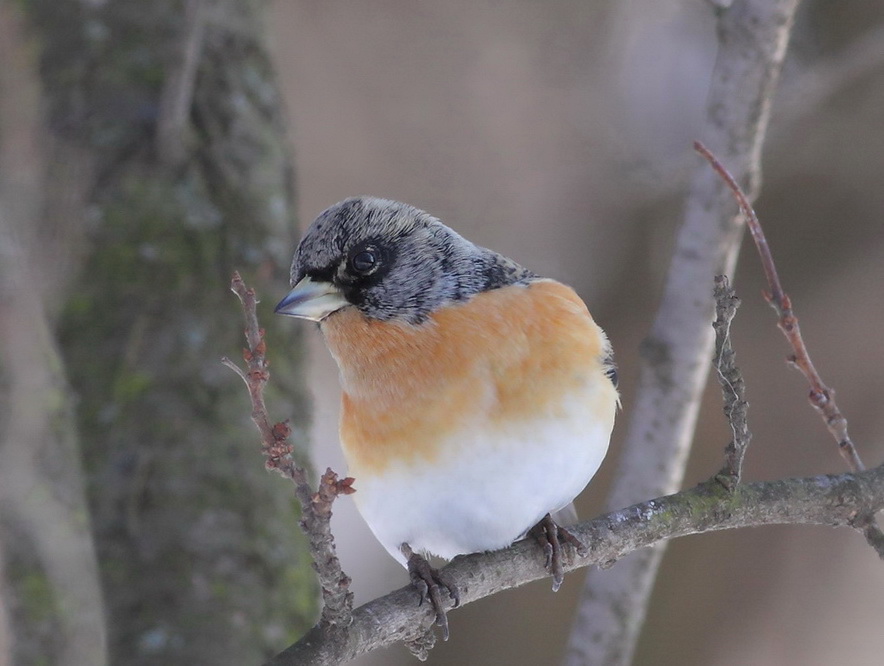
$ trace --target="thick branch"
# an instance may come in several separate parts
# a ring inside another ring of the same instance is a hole
[[[614,486],[607,506],[621,507],[643,498],[671,493],[680,487],[708,370],[712,347],[712,301],[708,287],[715,274],[732,274],[743,232],[742,222],[735,215],[725,187],[704,167],[693,174],[682,226],[678,233],[659,311],[643,346],[638,388]],[[726,158],[753,197],[760,185],[760,155],[770,113],[771,100],[776,87],[798,0],[739,0],[718,11],[719,52],[711,80],[702,138]],[[564,663],[575,666],[587,663],[621,666],[630,663],[663,549],[642,551],[605,576],[589,572]]]
[[[794,76],[785,84],[777,102],[777,117],[782,127],[797,127],[804,119],[832,102],[843,97],[845,91],[869,84],[884,64],[884,25],[875,25],[868,28],[835,54],[815,62],[798,76]],[[771,138],[776,142],[787,140],[790,133],[779,132]]]
[[[573,527],[574,534],[590,545],[590,554],[565,566],[567,570],[594,564],[607,566],[630,552],[672,538],[718,530],[781,524],[850,526],[855,515],[884,509],[884,469],[884,465],[858,474],[831,475],[739,485],[730,493],[717,483],[712,482],[672,495],[634,505]],[[337,627],[317,626],[296,643],[270,661],[267,666],[313,666],[338,664],[375,649],[409,639],[430,626],[434,616],[430,608],[418,606],[418,594],[410,585],[356,608],[348,631]],[[461,605],[548,576],[535,544],[530,541],[521,541],[501,551],[458,557],[443,570],[461,589]]]
[[[77,223],[82,209],[69,200],[64,223],[53,217],[52,198],[75,189],[70,180],[59,177],[58,151],[53,155],[42,116],[46,102],[40,87],[40,60],[21,6],[0,2],[0,168],[0,462],[0,543],[10,567],[0,569],[0,663],[108,664],[107,631],[98,562],[93,536],[74,409],[75,401],[55,335],[55,303],[70,290],[70,273],[82,231]],[[87,164],[79,164],[80,172],[88,172]],[[34,598],[33,589],[45,590]]]
[[[187,132],[194,91],[196,75],[205,33],[206,17],[205,0],[187,0],[183,25],[183,33],[180,46],[180,51],[167,66],[167,73],[159,105],[159,113],[157,121],[157,151],[161,159],[171,166],[178,166],[184,160],[187,143]]]

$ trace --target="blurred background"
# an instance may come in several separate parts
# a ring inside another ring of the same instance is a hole
[[[698,162],[690,147],[702,127],[707,82],[717,54],[712,5],[701,1],[653,0],[589,3],[576,0],[430,3],[273,0],[263,4],[262,30],[282,94],[266,102],[286,127],[295,162],[277,202],[302,230],[322,209],[350,195],[369,194],[405,201],[427,210],[472,240],[575,287],[614,343],[624,403],[608,459],[577,505],[582,518],[601,513],[631,409],[638,348],[654,316],[689,173]],[[877,465],[884,452],[884,346],[878,342],[884,323],[884,115],[884,4],[806,1],[799,12],[763,153],[763,187],[757,208],[814,361],[826,382],[835,388],[864,461]],[[635,663],[730,666],[740,664],[880,664],[879,634],[884,615],[884,567],[860,536],[849,531],[805,527],[747,530],[690,537],[671,543],[658,579]],[[185,548],[190,566],[183,580],[204,590],[202,604],[219,604],[242,626],[254,606],[219,585],[216,576],[288,556],[277,540],[298,541],[286,533],[285,481],[263,473],[249,428],[245,396],[234,375],[211,365],[239,348],[239,314],[223,290],[233,267],[259,282],[264,302],[259,313],[270,327],[270,308],[287,290],[284,266],[300,232],[290,222],[269,223],[258,244],[250,228],[240,239],[245,249],[227,249],[212,260],[212,269],[192,281],[182,269],[167,298],[142,310],[149,349],[151,318],[172,302],[198,338],[200,311],[187,312],[211,293],[223,338],[186,354],[197,369],[178,380],[184,393],[232,392],[223,405],[236,424],[221,461],[249,478],[248,492],[275,493],[262,504],[174,525],[175,510],[153,525],[142,522],[126,543],[150,541],[144,530],[172,530],[167,549]],[[757,480],[845,471],[836,446],[806,400],[805,380],[782,361],[789,351],[761,294],[764,279],[753,248],[746,243],[733,281],[743,302],[733,328],[733,343],[747,382],[752,440],[744,478]],[[570,574],[557,595],[546,580],[468,606],[450,615],[452,639],[432,650],[428,664],[551,664],[561,659],[584,574]],[[270,357],[282,388],[273,412],[279,417],[312,401],[311,459],[317,469],[346,470],[336,438],[338,389],[336,371],[315,327],[291,321],[272,324]],[[376,543],[349,498],[337,502],[333,526],[343,567],[352,576],[357,605],[405,584],[408,576]],[[109,603],[112,655],[125,642],[136,646],[121,663],[178,663],[175,622],[137,625],[122,618],[144,611],[137,599]],[[102,502],[100,488],[110,478],[130,489],[133,477],[149,487],[159,462],[146,474],[130,453],[102,477],[91,460],[114,457],[82,445],[95,533],[114,534],[100,522],[111,512],[117,530],[151,502]],[[719,468],[728,437],[717,382],[707,390],[685,486],[704,480]],[[91,371],[77,372],[70,340],[79,325],[112,327],[81,302],[78,310],[62,309],[60,346],[75,394],[84,392]],[[187,243],[213,243],[224,223],[190,207]],[[200,571],[198,553],[227,548],[225,539],[248,539],[260,546]],[[395,646],[356,661],[363,666],[414,663],[404,646]],[[115,272],[92,271],[93,302],[114,288]],[[104,586],[138,587],[107,573],[108,552],[98,540],[98,563]],[[237,578],[238,590],[270,584],[277,574],[255,572]],[[99,233],[86,215],[92,243],[113,248],[123,232]],[[267,646],[286,646],[291,625],[262,632]],[[127,234],[154,221],[121,208]],[[210,421],[187,447],[209,447],[213,436]],[[153,559],[149,587],[162,587],[163,563]],[[174,438],[163,451],[175,451],[175,466],[190,464]],[[241,663],[222,651],[202,663]],[[158,406],[154,413],[169,427],[177,415]],[[142,358],[123,344],[106,354]],[[146,380],[124,395],[144,396],[152,384]],[[271,508],[273,529],[254,530]],[[143,354],[145,363],[169,362],[170,356]],[[287,602],[283,594],[266,612],[270,618]],[[303,340],[308,352],[302,372],[297,346]],[[213,53],[223,53],[230,43],[210,43]],[[291,589],[312,590],[309,582],[295,580]],[[10,613],[24,614],[20,594]],[[235,495],[221,483],[218,498]],[[28,550],[6,559],[26,562]],[[192,183],[186,167],[179,180]]]

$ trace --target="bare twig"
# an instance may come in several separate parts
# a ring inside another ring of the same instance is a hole
[[[722,389],[724,403],[723,407],[725,415],[732,430],[733,439],[725,449],[725,463],[715,478],[731,491],[740,482],[743,460],[751,437],[747,417],[748,404],[745,399],[745,384],[741,373],[735,362],[735,354],[730,341],[730,326],[740,302],[726,276],[720,275],[715,278],[714,296],[716,303],[716,318],[713,324],[715,335],[715,351],[713,363]]]
[[[804,374],[810,385],[809,401],[823,419],[829,431],[839,445],[839,451],[850,469],[855,472],[864,470],[864,466],[847,431],[847,421],[836,404],[833,391],[824,384],[812,362],[801,335],[798,320],[793,311],[790,298],[783,290],[770,249],[757,216],[735,179],[714,155],[699,141],[695,141],[694,147],[712,166],[730,188],[741,209],[761,259],[770,290],[764,294],[765,299],[776,311],[779,317],[778,325],[793,349],[793,354],[786,360]]]
[[[318,491],[313,491],[304,469],[297,465],[292,456],[293,447],[288,441],[291,430],[287,422],[271,424],[263,397],[263,391],[269,377],[264,330],[259,327],[256,312],[257,301],[254,290],[246,287],[238,272],[233,275],[230,288],[239,297],[242,304],[246,325],[245,332],[248,348],[242,351],[248,369],[244,371],[226,357],[221,360],[223,364],[235,370],[247,385],[252,403],[251,418],[260,432],[267,468],[275,470],[295,483],[295,491],[302,508],[301,526],[308,537],[315,570],[318,575],[323,597],[323,605],[319,626],[327,630],[331,627],[341,630],[351,624],[353,596],[349,589],[350,579],[343,571],[336,553],[330,522],[332,505],[337,495],[354,493],[352,477],[341,479],[330,468],[321,476]]]
[[[801,335],[797,317],[794,313],[789,296],[783,290],[770,249],[756,214],[739,185],[717,158],[700,141],[694,141],[695,150],[703,156],[730,188],[743,213],[761,259],[770,290],[764,293],[765,298],[778,314],[778,326],[792,347],[794,353],[787,358],[787,362],[801,371],[810,385],[809,400],[814,409],[819,413],[827,428],[838,444],[840,453],[851,470],[857,472],[866,469],[848,433],[846,419],[835,402],[834,392],[824,384],[812,361]],[[871,514],[858,514],[853,523],[856,528],[862,531],[871,546],[884,560],[884,536]]]
[[[566,563],[565,570],[614,562],[628,553],[672,538],[718,530],[777,524],[850,526],[853,514],[873,512],[884,508],[884,470],[883,466],[859,473],[741,484],[730,493],[715,482],[709,482],[680,493],[644,502],[612,512],[569,529],[585,543],[590,544],[590,554]],[[435,620],[433,610],[417,604],[417,593],[412,586],[407,586],[356,608],[349,632],[335,632],[319,625],[269,662],[266,666],[324,666],[342,663],[378,648],[416,637]],[[548,576],[532,540],[522,540],[507,549],[458,557],[442,570],[462,591],[461,606],[502,591]]]

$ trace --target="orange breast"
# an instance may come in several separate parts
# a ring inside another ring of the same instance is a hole
[[[440,446],[465,428],[486,427],[502,420],[512,423],[555,414],[564,396],[604,378],[602,362],[608,342],[581,300],[569,287],[548,279],[522,286],[510,286],[477,295],[467,302],[442,308],[420,326],[366,319],[356,308],[347,308],[327,318],[322,325],[328,346],[339,365],[343,392],[340,436],[352,473],[384,469],[391,461],[430,462],[443,451]]]

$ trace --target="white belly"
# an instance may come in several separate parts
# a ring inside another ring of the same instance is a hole
[[[521,536],[546,514],[566,506],[583,490],[598,469],[606,453],[613,424],[616,397],[612,389],[609,409],[588,409],[585,397],[544,422],[516,423],[506,431],[476,428],[452,438],[442,457],[419,466],[393,465],[382,472],[360,478],[355,470],[357,492],[354,497],[362,515],[378,539],[394,558],[404,564],[405,560],[398,547],[407,542],[414,550],[450,559],[456,555],[506,547]]]

